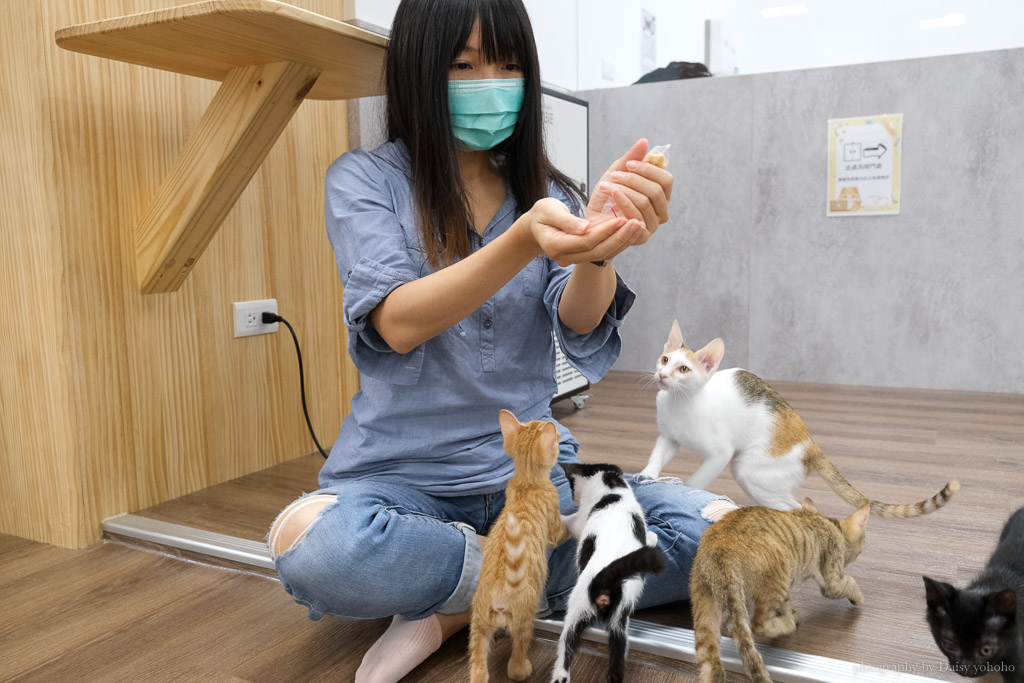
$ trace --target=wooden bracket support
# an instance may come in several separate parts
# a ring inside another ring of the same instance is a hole
[[[146,293],[168,292],[177,290],[254,174],[321,73],[319,68],[290,62],[232,68],[158,190],[148,211],[135,232],[137,273],[140,289]]]
[[[197,77],[219,80],[222,84],[163,181],[135,233],[137,281],[143,293],[177,291],[304,98],[335,100],[380,95],[387,37],[275,0],[203,0],[193,3],[67,27],[56,31],[55,40],[64,49]]]

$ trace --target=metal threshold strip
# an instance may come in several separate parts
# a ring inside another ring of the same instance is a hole
[[[103,520],[102,527],[103,532],[186,551],[201,555],[205,555],[264,569],[274,570],[274,564],[265,543],[241,538],[129,514],[124,514]]]
[[[128,514],[105,519],[101,527],[105,533],[251,566],[273,571],[274,565],[265,543]],[[853,681],[873,683],[923,683],[937,680],[899,671],[893,671],[759,644],[758,648],[774,681],[778,683],[847,683]],[[629,631],[629,649],[636,651],[691,663],[696,662],[693,630],[661,625],[641,620],[631,620]],[[723,664],[727,670],[742,673],[744,669],[739,653],[730,638],[723,637],[720,648]],[[558,636],[562,631],[563,621],[544,618],[535,620],[535,629]],[[589,628],[583,638],[601,643],[607,643],[607,632],[601,629]]]
[[[763,658],[773,681],[777,683],[845,683],[855,681],[874,683],[924,683],[938,680],[896,671],[890,671],[865,665],[758,644],[757,647]],[[640,620],[631,620],[628,633],[630,650],[692,663],[696,662],[693,630],[661,625]],[[720,653],[725,670],[741,673],[745,672],[740,655],[731,638],[723,637],[720,644]],[[556,620],[536,619],[535,629],[558,635],[562,632],[563,622]],[[606,630],[591,628],[584,633],[584,638],[606,644],[609,636]]]

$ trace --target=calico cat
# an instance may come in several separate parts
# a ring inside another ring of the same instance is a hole
[[[753,683],[772,683],[762,659],[756,648],[751,631],[766,637],[785,636],[795,631],[799,620],[790,601],[790,589],[812,576],[818,583],[824,596],[831,599],[845,598],[855,605],[862,604],[863,596],[856,582],[843,571],[862,551],[870,508],[866,504],[844,521],[820,515],[810,499],[805,499],[803,508],[783,511],[757,506],[741,508],[730,512],[703,533],[690,575],[690,589],[697,661],[701,683],[725,683],[725,671],[720,660],[718,646],[723,618]],[[747,600],[754,603],[753,621],[748,615]]]
[[[800,506],[791,493],[811,471],[817,471],[844,501],[858,508],[869,503],[872,513],[883,517],[914,517],[933,512],[947,503],[960,486],[956,480],[949,481],[941,491],[929,499],[912,504],[896,505],[870,500],[853,487],[812,440],[802,419],[778,393],[756,375],[738,368],[717,371],[724,354],[724,341],[715,339],[697,352],[686,347],[678,324],[675,320],[654,374],[659,390],[656,400],[660,435],[642,474],[655,479],[681,446],[695,450],[705,461],[685,484],[693,488],[706,489],[728,464],[742,489],[760,505],[781,510],[795,509]]]
[[[558,491],[549,477],[559,455],[559,435],[553,422],[537,421],[522,424],[508,410],[502,410],[499,419],[505,449],[514,462],[514,474],[507,484],[505,506],[490,531],[484,548],[479,583],[473,599],[469,647],[471,680],[475,683],[488,681],[487,658],[493,634],[500,628],[507,628],[513,640],[512,652],[507,667],[508,676],[514,680],[525,680],[533,670],[526,653],[532,639],[540,592],[546,583],[548,570],[546,550],[569,539],[569,533],[561,519]]]
[[[978,677],[997,670],[1006,682],[1024,683],[1024,507],[1012,514],[1003,529],[997,547],[981,574],[965,588],[959,590],[950,584],[923,577],[926,589],[927,619],[938,647],[948,659],[952,671],[966,677]]]
[[[645,574],[660,572],[664,566],[664,557],[657,545],[657,536],[648,530],[643,512],[631,489],[625,481],[621,469],[613,465],[562,464],[571,487],[573,498],[579,508],[576,513],[563,517],[564,524],[579,542],[577,549],[578,580],[570,595],[552,678],[554,683],[569,683],[569,670],[582,635],[586,628],[596,623],[604,623],[609,633],[609,682],[622,681],[624,676],[629,618],[642,592]]]

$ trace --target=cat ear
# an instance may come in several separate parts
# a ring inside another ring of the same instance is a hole
[[[929,607],[946,607],[957,591],[955,587],[947,583],[937,581],[926,576],[922,576],[926,589],[926,601]]]
[[[806,497],[803,502],[802,507],[813,512],[818,513],[819,511],[813,501],[808,497]]]
[[[847,518],[841,521],[841,527],[844,534],[849,540],[854,541],[860,539],[864,536],[868,519],[870,515],[870,504],[865,504]]]
[[[559,439],[559,434],[553,422],[546,422],[540,433],[539,442],[539,449],[542,460],[552,468],[557,461],[559,451],[558,447]]]
[[[869,504],[865,504],[858,509],[850,518],[859,533],[864,533],[870,515],[871,509]]]
[[[667,353],[685,346],[685,344],[679,325],[678,320],[674,320],[670,332],[668,339],[662,352]]]
[[[506,441],[514,437],[518,432],[522,425],[510,411],[502,409],[499,414],[499,422],[502,434]]]
[[[986,610],[987,618],[994,617],[1003,621],[1009,621],[1016,616],[1017,608],[1017,597],[1015,592],[1011,589],[1007,589],[999,592],[992,593],[986,596]]]
[[[695,353],[696,357],[703,366],[707,374],[710,375],[716,371],[724,355],[725,348],[724,341],[720,338],[716,338],[710,342],[703,348]]]

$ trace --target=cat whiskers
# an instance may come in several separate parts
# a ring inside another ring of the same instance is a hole
[[[693,396],[695,394],[699,391],[700,387],[695,387],[684,384],[681,384],[667,389],[671,394],[683,395],[687,397]]]
[[[639,394],[644,392],[652,386],[657,386],[657,378],[656,374],[651,374],[653,375],[644,376],[637,378],[635,387],[634,389],[635,393]]]

